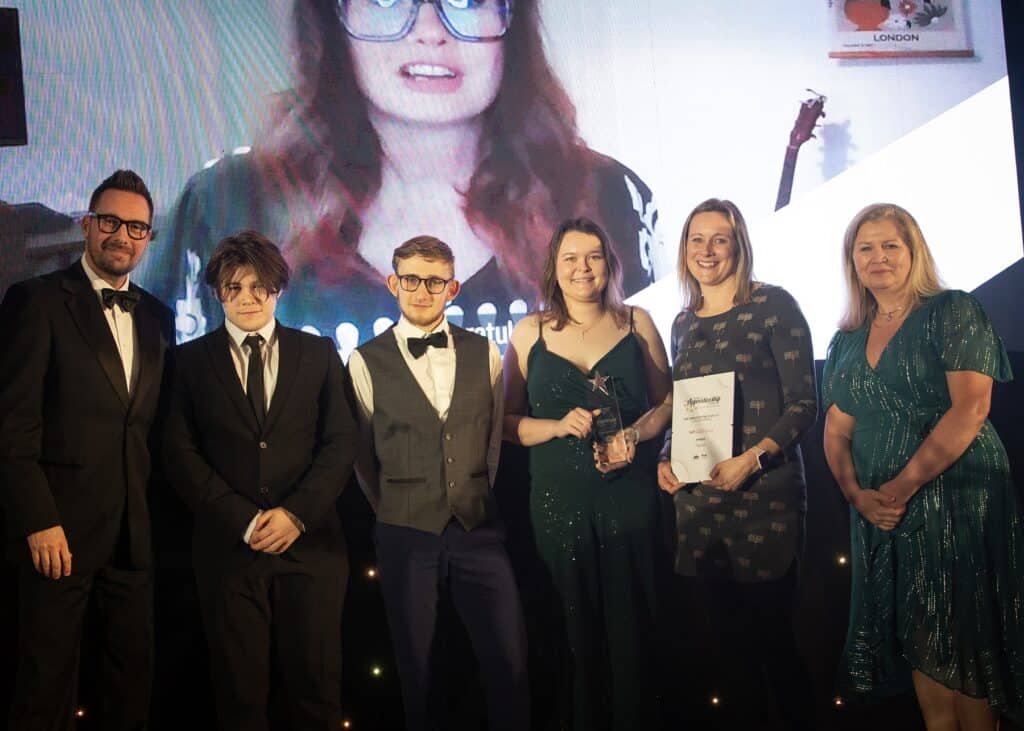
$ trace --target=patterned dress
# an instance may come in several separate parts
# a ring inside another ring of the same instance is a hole
[[[963,455],[933,481],[924,485],[908,503],[906,514],[893,532],[880,531],[851,507],[852,593],[849,626],[839,678],[841,693],[871,698],[910,690],[910,668],[917,669],[946,686],[973,697],[986,697],[991,705],[1020,722],[1024,705],[1024,531],[1005,449],[988,420]],[[823,379],[823,401],[826,409],[833,404],[856,419],[851,453],[858,482],[864,489],[876,489],[900,472],[951,404],[946,374],[953,371],[975,371],[1005,382],[1012,377],[1005,350],[978,302],[965,292],[949,291],[935,296],[910,313],[881,354],[874,369],[867,364],[865,349],[870,326],[836,334],[830,346]]]
[[[768,436],[783,449],[774,459],[762,458],[765,468],[735,492],[725,492],[692,484],[675,493],[677,534],[676,571],[680,575],[744,582],[765,581],[784,577],[801,549],[806,502],[804,470],[798,440],[816,418],[816,392],[813,367],[813,353],[808,326],[794,298],[780,287],[761,284],[753,293],[750,302],[713,317],[699,317],[686,309],[677,316],[672,328],[673,379],[735,371],[734,456]],[[671,435],[662,454],[666,458],[671,451]]]

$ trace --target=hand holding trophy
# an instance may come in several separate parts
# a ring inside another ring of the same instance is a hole
[[[596,370],[593,378],[589,379],[591,386],[589,406],[594,414],[594,422],[593,426],[595,466],[601,473],[607,473],[624,467],[631,462],[635,454],[635,446],[640,435],[634,426],[624,431],[613,378],[600,375]]]

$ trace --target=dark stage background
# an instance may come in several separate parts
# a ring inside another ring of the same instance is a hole
[[[841,562],[848,552],[848,510],[823,461],[820,420],[803,444],[809,484],[807,538],[799,605],[795,615],[798,637],[813,674],[820,729],[912,730],[924,728],[912,698],[897,698],[877,707],[857,708],[837,703],[832,682],[846,628],[849,588],[848,564]],[[158,555],[157,590],[158,671],[152,724],[159,729],[206,728],[212,711],[204,645],[190,567],[188,514],[166,486],[155,486],[152,501]],[[344,616],[344,707],[352,729],[401,729],[401,700],[380,593],[372,572],[375,564],[371,542],[372,514],[354,482],[345,492],[338,507],[345,522],[351,572]],[[665,592],[666,627],[651,630],[665,632],[667,657],[661,669],[668,728],[729,729],[729,708],[748,701],[729,694],[729,671],[716,661],[701,595],[683,592],[678,583],[668,582]],[[546,640],[553,621],[537,612],[542,584],[532,553],[521,453],[505,449],[498,493],[509,532],[509,548],[518,570],[531,629],[531,669],[538,729],[545,727],[560,680],[554,673],[557,645]],[[1024,402],[1024,331],[1019,316],[1024,288],[1024,262],[1019,261],[975,290],[1007,345],[1018,381],[996,386],[991,417],[1009,452],[1018,486],[1024,485],[1024,431],[1019,424]],[[445,622],[445,682],[438,690],[438,703],[445,705],[449,729],[482,729],[483,706],[468,641],[456,622]],[[1017,151],[1019,190],[1024,191],[1019,172],[1024,169],[1024,7],[1017,0],[1004,0],[1002,5]],[[0,590],[0,713],[5,713],[12,684],[14,650],[17,634],[13,589]],[[90,670],[95,648],[87,644],[82,657],[81,730],[89,729],[94,677]],[[5,566],[0,586],[15,586]],[[67,224],[51,211],[55,229]]]

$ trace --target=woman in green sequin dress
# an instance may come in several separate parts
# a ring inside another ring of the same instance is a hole
[[[506,398],[505,439],[530,447],[530,512],[538,553],[550,576],[571,657],[571,694],[569,727],[582,731],[649,729],[657,726],[659,710],[654,673],[655,593],[659,517],[655,471],[656,443],[669,420],[670,377],[664,346],[647,312],[622,305],[618,262],[603,230],[584,218],[564,223],[551,240],[542,288],[543,310],[524,318],[515,328],[505,359]],[[616,393],[623,427],[607,450],[595,448],[593,411],[600,391]]]
[[[879,698],[914,687],[928,729],[995,729],[1000,712],[1020,723],[1024,709],[1024,532],[1006,453],[987,416],[993,382],[1012,378],[1007,356],[984,311],[970,294],[941,288],[925,241],[913,216],[895,205],[877,204],[860,211],[848,228],[844,243],[844,267],[849,295],[848,309],[830,346],[823,379],[826,458],[851,508],[852,594],[849,626],[839,678],[841,692],[851,697]]]

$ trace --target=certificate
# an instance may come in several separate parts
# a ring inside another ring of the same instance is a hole
[[[711,469],[722,460],[732,457],[735,373],[729,372],[682,379],[674,382],[672,428],[671,465],[676,476],[682,483],[692,483],[709,479]]]

